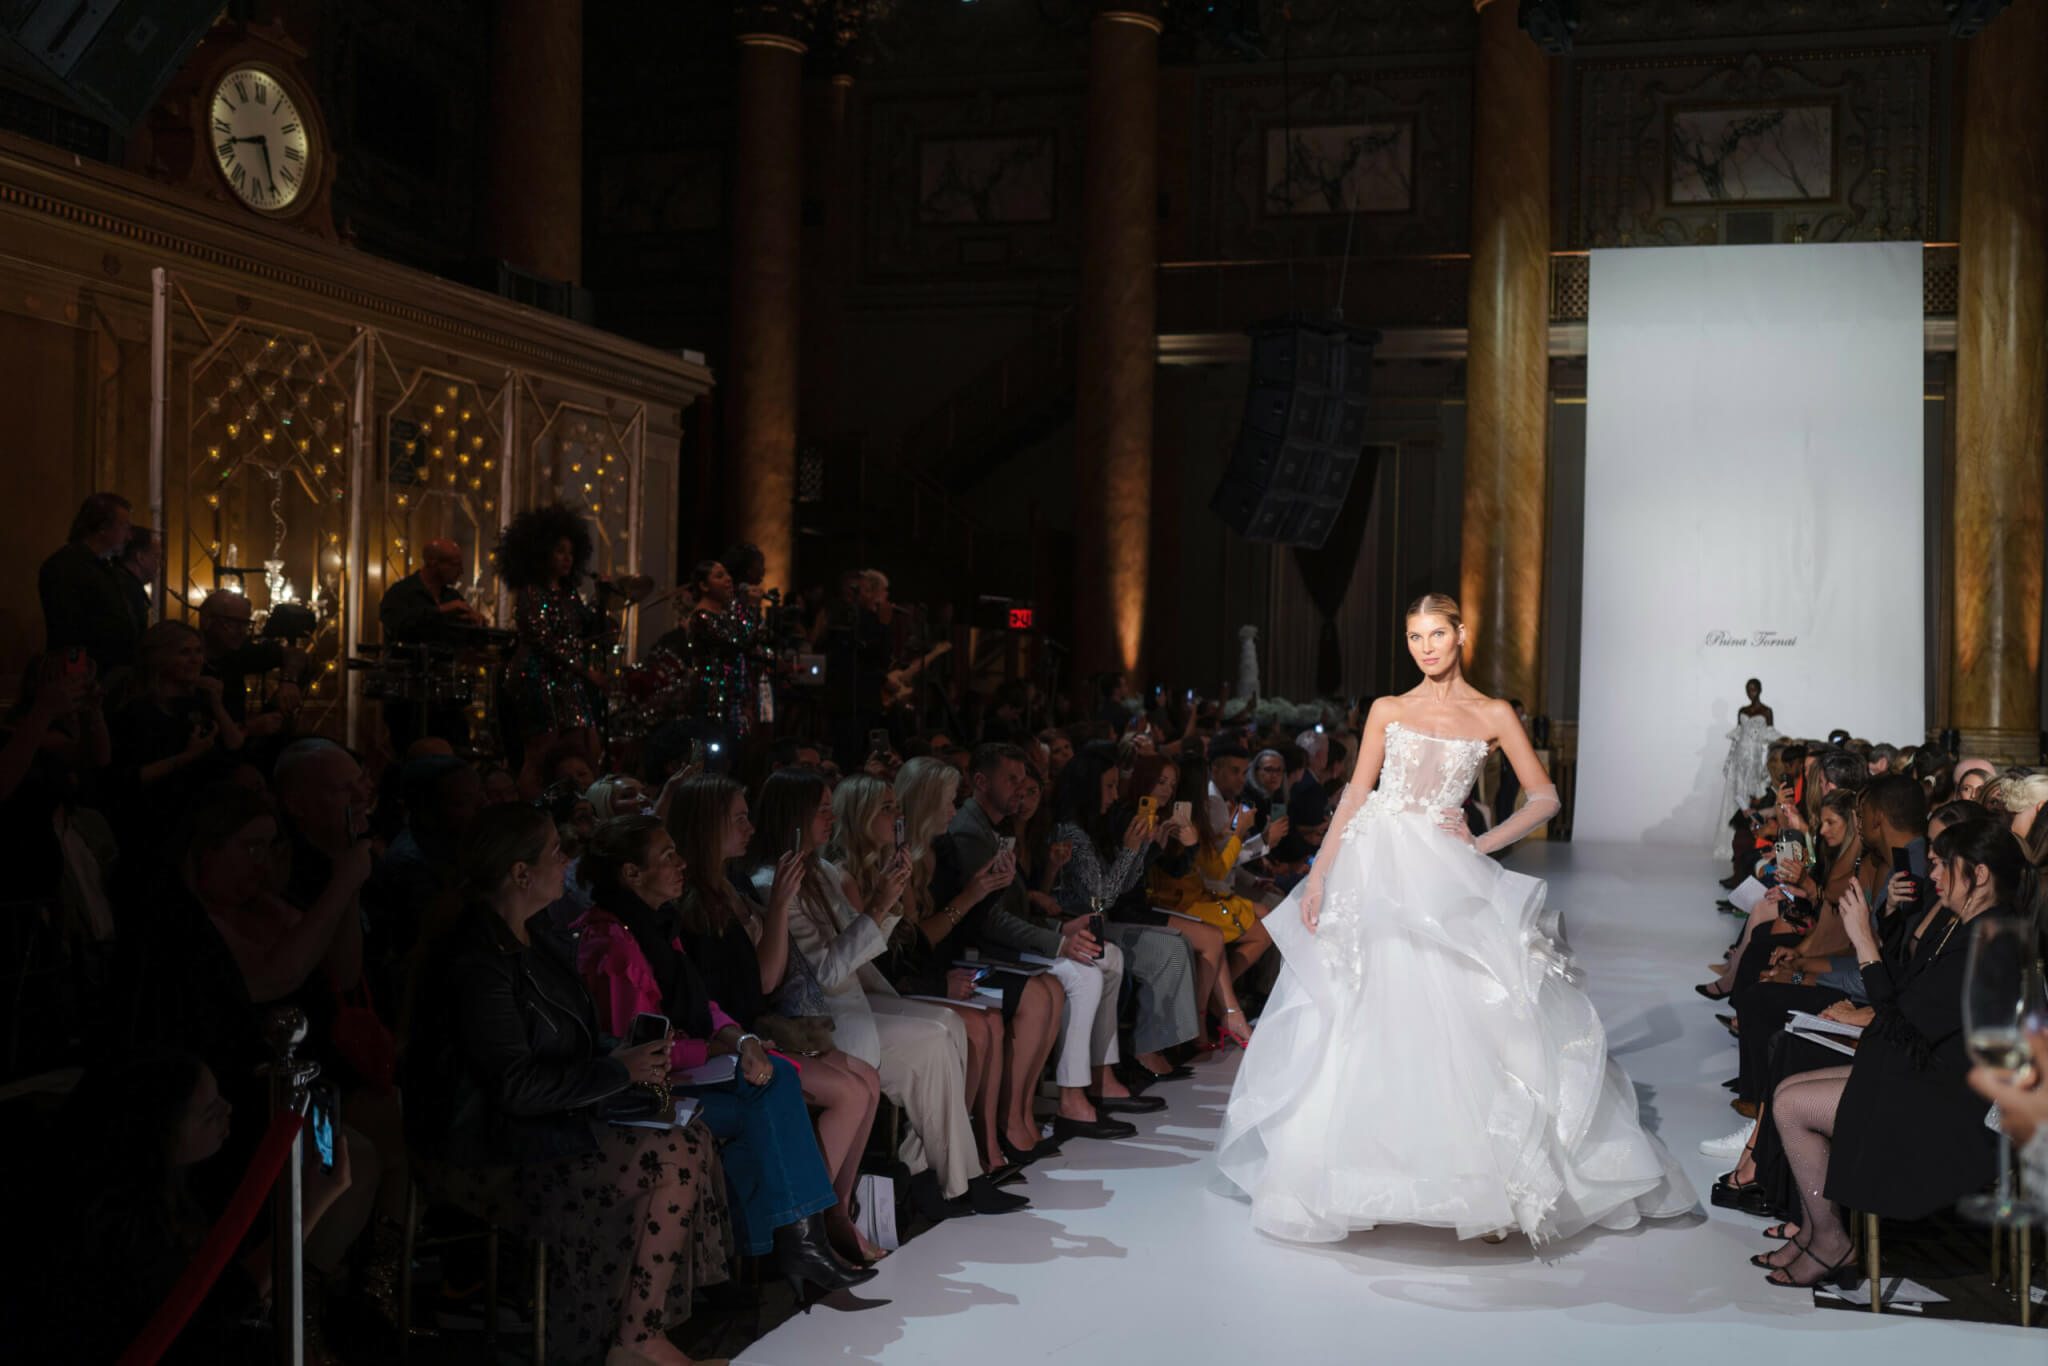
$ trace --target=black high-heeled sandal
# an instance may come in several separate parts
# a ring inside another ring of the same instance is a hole
[[[1792,1225],[1792,1221],[1788,1220],[1764,1229],[1761,1235],[1769,1240],[1784,1242],[1790,1241],[1797,1235],[1785,1232]]]
[[[1706,999],[1718,1002],[1726,999],[1731,994],[1730,990],[1714,991],[1706,984],[1696,984],[1694,988],[1695,992]]]
[[[833,1252],[822,1214],[813,1214],[803,1219],[777,1228],[773,1235],[777,1268],[806,1314],[814,1300],[808,1292],[814,1286],[820,1295],[865,1284],[879,1273],[873,1266],[855,1268],[844,1265]]]
[[[1776,1269],[1764,1278],[1768,1284],[1785,1288],[1817,1289],[1826,1287],[1852,1290],[1862,1285],[1867,1276],[1857,1262],[1858,1251],[1853,1247],[1842,1259],[1827,1267],[1813,1280],[1803,1281],[1791,1278],[1789,1266]],[[1802,1255],[1818,1262],[1810,1251],[1802,1247]]]

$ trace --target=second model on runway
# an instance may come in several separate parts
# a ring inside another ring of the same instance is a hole
[[[1387,1222],[1452,1228],[1463,1238],[1518,1231],[1537,1242],[1689,1212],[1697,1198],[1666,1150],[1640,1127],[1631,1083],[1607,1057],[1604,1029],[1544,911],[1545,884],[1505,870],[1485,855],[1522,837],[1559,809],[1556,791],[1508,703],[1483,697],[1460,676],[1465,631],[1456,602],[1433,594],[1410,607],[1406,640],[1425,678],[1414,692],[1376,701],[1365,724],[1357,767],[1308,880],[1265,921],[1287,960],[1234,1086],[1216,1155],[1224,1189],[1250,1199],[1255,1228],[1294,1241],[1334,1241]],[[1527,805],[1474,842],[1461,810],[1492,745],[1498,743],[1528,795]]]

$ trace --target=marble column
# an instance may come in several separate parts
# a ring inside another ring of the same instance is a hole
[[[1503,3],[1482,10],[1474,87],[1471,271],[1469,290],[1465,474],[1460,595],[1470,636],[1466,664],[1471,683],[1491,696],[1521,698],[1533,714],[1542,710],[1539,667],[1547,476],[1548,331],[1550,304],[1551,62],[1517,26],[1515,5]]]
[[[766,557],[766,584],[788,588],[793,582],[793,507],[799,391],[803,42],[776,28],[749,32],[743,24],[739,44],[736,101],[737,144],[734,170],[731,352],[725,375],[729,429],[728,483],[731,537],[758,545]]]
[[[1153,398],[1156,320],[1158,39],[1162,26],[1155,0],[1105,0],[1092,20],[1086,97],[1080,278],[1076,312],[1075,509],[1075,663],[1081,671],[1138,669],[1143,645],[1150,535]]]
[[[2048,0],[2023,0],[1966,45],[1962,103],[1960,258],[1955,394],[1956,418],[1952,516],[1954,622],[1950,724],[1962,730],[1964,754],[2036,763],[2040,755],[2039,667],[2043,580],[2043,459],[2048,440],[2048,341],[2044,341],[2044,295],[2048,295]]]
[[[852,247],[858,240],[856,220],[859,210],[858,161],[852,145],[850,122],[854,77],[848,70],[832,70],[825,78],[809,81],[806,91],[804,172],[805,216],[801,278],[801,429],[807,440],[843,435],[852,358],[846,344],[843,296],[853,278]]]
[[[500,0],[494,7],[491,47],[490,163],[481,232],[486,254],[551,280],[575,283],[582,278],[582,111],[583,89],[581,0]]]

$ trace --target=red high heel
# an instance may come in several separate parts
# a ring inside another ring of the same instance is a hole
[[[1219,1047],[1224,1040],[1242,1050],[1248,1049],[1250,1041],[1249,1032],[1241,1033],[1232,1029],[1225,1023],[1219,1023],[1218,1027],[1220,1036]],[[1233,1014],[1243,1017],[1243,1011],[1232,1008],[1225,1008],[1225,1016]]]

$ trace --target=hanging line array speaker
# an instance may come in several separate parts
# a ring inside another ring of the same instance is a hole
[[[223,8],[218,0],[0,0],[0,42],[13,66],[26,65],[45,85],[61,88],[80,110],[125,132],[142,120],[189,58]]]
[[[1315,549],[1323,546],[1347,497],[1361,458],[1374,348],[1381,336],[1373,330],[1289,319],[1251,328],[1251,378],[1242,425],[1232,459],[1211,501],[1211,509],[1246,539]]]

